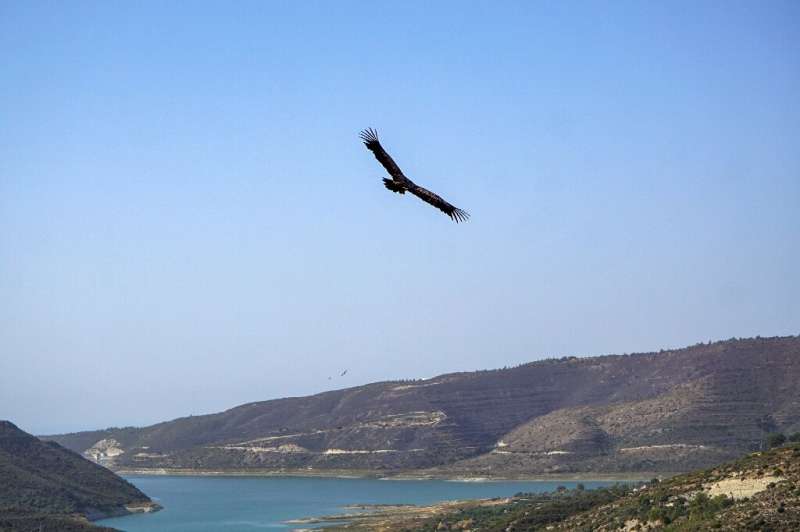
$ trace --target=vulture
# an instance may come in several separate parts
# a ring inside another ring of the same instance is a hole
[[[436,194],[416,184],[406,177],[391,157],[380,144],[376,131],[370,128],[360,132],[360,137],[366,146],[386,170],[392,179],[383,178],[383,182],[386,188],[393,192],[403,194],[407,191],[440,210],[446,214],[457,223],[466,221],[470,216],[467,212],[452,205]]]

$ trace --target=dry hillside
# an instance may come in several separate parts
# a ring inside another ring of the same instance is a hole
[[[781,337],[724,341],[653,353],[544,360],[508,369],[449,374],[422,381],[382,382],[310,396],[251,403],[216,414],[183,418],[143,428],[110,429],[48,437],[111,468],[144,470],[305,471],[359,470],[380,473],[410,471],[440,475],[512,475],[626,472],[678,472],[709,466],[759,448],[767,432],[792,432],[800,429],[800,337]]]

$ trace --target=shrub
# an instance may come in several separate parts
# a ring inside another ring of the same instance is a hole
[[[767,435],[767,444],[769,448],[778,447],[782,445],[786,442],[786,437],[781,433],[771,433]]]

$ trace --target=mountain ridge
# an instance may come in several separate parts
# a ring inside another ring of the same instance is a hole
[[[388,473],[415,471],[435,475],[455,474],[493,476],[511,472],[528,474],[601,473],[648,471],[678,472],[711,465],[757,448],[768,431],[800,429],[800,393],[792,383],[800,381],[800,336],[720,341],[658,352],[539,360],[512,368],[452,373],[417,381],[386,381],[313,395],[248,403],[218,413],[180,418],[141,428],[115,428],[46,437],[112,468],[141,471],[172,470],[211,470],[253,472],[361,470]]]
[[[136,487],[107,469],[91,462],[54,442],[45,442],[23,431],[10,422],[0,420],[0,519],[0,530],[114,530],[90,525],[88,521],[117,515],[158,510],[158,506]]]

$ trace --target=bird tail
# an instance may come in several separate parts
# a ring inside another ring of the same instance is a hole
[[[385,178],[383,180],[385,187],[391,191],[401,194],[405,194],[405,188],[401,185],[397,184],[394,180]]]

